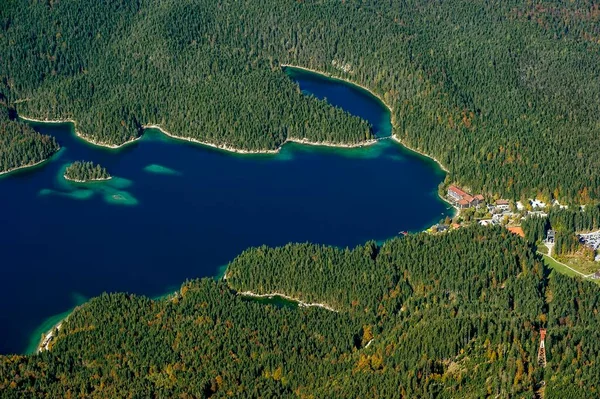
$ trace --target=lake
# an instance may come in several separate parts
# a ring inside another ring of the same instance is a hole
[[[226,264],[247,247],[265,244],[272,246],[304,241],[340,246],[355,246],[371,239],[382,240],[395,236],[402,230],[419,231],[455,212],[437,196],[437,187],[445,175],[434,162],[407,150],[392,140],[384,140],[366,148],[342,149],[286,144],[277,155],[239,155],[167,138],[156,130],[148,129],[141,140],[117,150],[94,146],[76,138],[71,124],[31,124],[36,130],[55,136],[63,149],[50,160],[37,167],[0,177],[0,196],[3,205],[0,214],[0,248],[2,257],[0,301],[4,304],[0,317],[0,353],[23,353],[34,349],[42,331],[47,330],[71,308],[100,293],[120,291],[155,296],[177,289],[185,279],[219,275]],[[391,129],[388,110],[375,98],[358,87],[303,71],[287,69],[286,73],[296,80],[306,94],[313,94],[368,120],[378,136],[389,135]],[[115,178],[107,182],[80,184],[67,182],[62,176],[66,164],[76,160],[94,161],[107,168]]]

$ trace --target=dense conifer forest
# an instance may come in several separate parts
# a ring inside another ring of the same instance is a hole
[[[423,234],[392,240],[379,247],[372,242],[351,250],[304,244],[248,249],[230,264],[224,282],[205,279],[185,282],[177,294],[159,301],[128,294],[105,294],[76,309],[62,325],[49,350],[33,356],[4,356],[0,358],[0,392],[3,397],[211,397],[313,398],[516,397],[533,398],[536,392],[545,391],[545,397],[597,397],[598,360],[600,288],[591,283],[549,272],[526,242],[501,228],[473,227],[438,236]],[[236,293],[243,290],[258,293],[280,292],[304,301],[327,303],[334,311],[315,307],[279,307],[260,303]],[[548,328],[546,368],[537,365],[540,327]]]
[[[55,139],[49,136],[39,134],[26,124],[22,123],[15,119],[14,113],[0,102],[0,173],[35,164],[45,160],[59,150],[59,146]]]
[[[515,199],[540,193],[568,202],[584,203],[600,199],[600,153],[598,116],[600,112],[600,13],[595,1],[465,1],[267,0],[124,1],[7,1],[3,2],[0,18],[1,91],[21,114],[39,118],[76,119],[80,133],[101,142],[119,144],[139,135],[144,125],[157,124],[173,134],[246,149],[273,149],[289,138],[356,144],[370,137],[369,127],[362,121],[312,98],[305,98],[281,70],[282,63],[309,67],[366,85],[393,108],[394,133],[406,143],[438,158],[451,171],[450,178],[478,192],[498,194]]]
[[[73,119],[80,134],[98,143],[120,144],[140,136],[147,125],[158,125],[173,135],[246,150],[273,150],[289,139],[357,145],[372,138],[371,127],[364,121],[303,93],[281,70],[285,63],[307,67],[364,85],[391,106],[395,134],[402,142],[436,157],[450,172],[445,183],[456,182],[473,192],[516,199],[539,196],[588,206],[584,209],[552,210],[547,218],[525,219],[526,242],[499,227],[471,227],[440,235],[416,234],[377,245],[374,241],[350,250],[304,243],[248,249],[229,264],[225,281],[195,280],[184,283],[177,294],[161,301],[128,294],[105,294],[77,308],[61,326],[48,350],[32,356],[0,355],[0,397],[180,397],[342,398],[487,397],[598,397],[600,288],[589,282],[548,271],[534,249],[550,227],[557,231],[556,253],[571,252],[577,245],[574,232],[600,228],[600,62],[600,8],[594,1],[435,0],[139,0],[73,1],[3,0],[0,11],[0,171],[40,162],[59,150],[56,141],[15,120],[16,115],[53,120]],[[247,291],[257,294],[277,293],[333,308],[268,306],[239,293]],[[540,328],[548,328],[546,368],[537,364]],[[77,174],[97,169],[82,162]]]
[[[111,178],[111,176],[105,168],[98,164],[94,164],[93,162],[80,161],[76,161],[68,166],[65,170],[64,177],[70,180],[79,181],[106,180]]]

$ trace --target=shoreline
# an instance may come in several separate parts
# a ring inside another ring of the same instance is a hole
[[[22,115],[17,113],[18,117],[18,118],[29,121],[34,122],[52,124],[56,124],[71,123],[75,124],[75,121],[71,119],[60,120],[38,119],[25,116]]]
[[[442,170],[447,174],[450,174],[449,170],[436,158],[433,156],[425,153],[421,151],[409,146],[403,142],[394,134],[392,134],[391,138],[398,143],[409,150],[429,159],[433,160],[440,168]]]
[[[286,295],[278,292],[266,294],[257,294],[250,291],[245,291],[243,292],[237,292],[237,294],[243,296],[247,297],[264,298],[271,298],[277,296],[285,299],[291,301],[298,303],[298,307],[317,307],[322,308],[329,311],[335,312],[339,312],[328,305],[320,303],[307,303],[295,298]]]
[[[294,143],[306,145],[337,148],[358,148],[370,146],[376,144],[381,138],[370,139],[360,143],[350,144],[326,142],[313,142],[305,138],[293,138],[289,137],[274,150],[244,150],[225,145],[219,145],[188,137],[177,136],[155,124],[142,125],[143,129],[156,129],[165,135],[176,140],[186,141],[228,152],[240,154],[277,154],[286,143]],[[412,148],[403,143],[392,131],[396,126],[392,107],[369,88],[346,78],[338,77],[327,72],[323,72],[309,68],[290,64],[280,64],[281,69],[287,67],[300,69],[353,85],[369,93],[389,110],[392,129],[391,138],[407,149],[433,160],[445,173],[449,174],[449,170],[434,157]],[[136,137],[118,145],[99,142],[90,137],[84,135],[77,130],[77,122],[72,119],[59,120],[37,119],[19,115],[20,119],[33,122],[52,124],[73,123],[75,135],[82,140],[94,145],[111,149],[118,149],[143,138],[143,133]],[[308,303],[281,293],[257,294],[250,291],[236,293],[239,295],[248,297],[267,298],[278,296],[287,300],[297,303],[299,307],[319,307],[328,311],[339,312],[326,304],[320,303]],[[67,321],[68,315],[51,328],[48,332],[44,334],[38,346],[37,351],[49,350],[49,344],[53,341],[55,329],[60,329],[63,323]],[[50,157],[37,163],[17,168],[4,172],[0,172],[0,175],[18,170],[35,166],[47,161]],[[66,180],[83,183],[87,182],[68,179],[65,175]],[[222,278],[227,281],[227,271],[225,271]],[[440,196],[443,201],[452,205],[448,200]],[[455,206],[456,216],[461,212]]]
[[[103,178],[95,179],[84,180],[72,179],[66,176],[66,174],[63,175],[63,176],[66,180],[78,183],[79,183],[98,182],[111,180],[113,177],[111,176],[107,178]]]
[[[388,110],[390,114],[390,121],[392,128],[397,127],[395,123],[395,119],[393,115],[393,111],[392,107],[383,100],[379,95],[374,92],[369,88],[349,79],[341,77],[336,76],[328,72],[324,72],[307,67],[284,63],[279,65],[282,69],[287,67],[304,70],[310,72],[324,76],[331,79],[336,79],[355,86],[360,88],[365,91],[369,93],[385,106]]]
[[[142,125],[142,129],[156,129],[172,139],[190,142],[217,149],[233,153],[242,154],[277,154],[286,143],[295,143],[307,145],[338,148],[358,148],[368,146],[375,144],[378,140],[376,139],[365,140],[364,142],[350,144],[327,142],[314,142],[304,138],[288,138],[279,146],[275,149],[271,150],[248,150],[236,148],[228,145],[220,145],[189,137],[178,136],[170,132],[156,124],[149,124],[147,125]],[[74,132],[77,137],[91,144],[111,149],[118,149],[141,139],[143,134],[118,145],[101,142],[83,134],[77,130],[76,120],[68,119],[61,120],[37,119],[25,116],[19,115],[19,118],[28,121],[39,123],[55,124],[70,123],[74,124]]]
[[[138,136],[129,140],[128,140],[123,143],[118,145],[114,144],[110,144],[97,141],[94,139],[84,135],[75,129],[75,134],[80,138],[85,141],[94,145],[111,149],[118,149],[134,142],[141,139],[142,136]],[[74,121],[73,124],[75,125]]]
[[[74,127],[74,131],[76,136],[85,141],[94,145],[111,149],[117,149],[141,139],[141,135],[132,139],[128,140],[123,143],[118,145],[100,142],[90,137],[83,134],[77,130],[77,124],[75,120],[71,119],[58,120],[40,119],[33,118],[25,116],[18,114],[18,118],[28,121],[40,123],[55,124],[72,123]]]
[[[43,351],[47,351],[51,348],[49,348],[50,343],[54,340],[54,330],[59,330],[62,326],[63,322],[65,322],[67,318],[65,318],[56,324],[46,333],[45,333],[40,342],[37,348],[36,354],[37,353],[39,353]]]
[[[146,125],[142,125],[142,129],[154,128],[173,139],[191,142],[229,152],[240,154],[277,154],[285,144],[290,142],[307,145],[338,148],[357,148],[369,146],[374,144],[382,138],[370,139],[360,143],[349,144],[326,142],[314,142],[304,138],[288,138],[280,145],[276,149],[270,150],[248,150],[236,148],[228,145],[221,145],[203,141],[189,137],[178,136],[169,132],[157,124],[150,124]],[[279,65],[282,69],[288,67],[308,71],[331,79],[335,79],[355,86],[369,93],[388,109],[390,116],[390,122],[392,126],[392,131],[396,126],[392,107],[388,104],[377,94],[367,87],[349,79],[336,76],[328,72],[324,72],[307,67],[291,64],[283,63]],[[34,122],[55,124],[66,123],[72,123],[75,128],[75,134],[85,141],[95,145],[113,149],[117,149],[141,139],[143,134],[135,138],[129,140],[119,145],[100,142],[79,132],[76,128],[76,121],[72,119],[57,120],[39,119],[19,115],[19,118]],[[399,139],[393,131],[389,137],[407,149],[425,157],[433,160],[446,174],[450,174],[449,170],[435,157],[411,147]]]
[[[449,170],[435,157],[425,153],[421,151],[411,147],[404,143],[394,134],[392,134],[391,139],[401,145],[405,148],[424,157],[434,161],[442,171],[448,175],[450,175]],[[438,192],[438,197],[444,202],[450,205],[455,211],[453,218],[455,218],[459,216],[462,210],[456,206],[446,198]]]
[[[239,149],[230,146],[220,145],[202,141],[194,138],[178,136],[171,133],[159,125],[152,124],[142,126],[143,129],[156,129],[165,135],[173,139],[178,140],[186,141],[233,153],[244,154],[275,154],[279,153],[284,145],[288,143],[293,143],[316,146],[339,148],[358,148],[368,146],[375,144],[378,140],[375,139],[367,140],[361,143],[349,144],[326,142],[314,142],[304,138],[287,138],[277,149],[271,150],[249,150]]]
[[[296,138],[288,138],[282,145],[282,146],[288,143],[294,143],[306,145],[326,147],[339,148],[358,148],[370,146],[380,141],[376,139],[365,140],[364,142],[351,144],[339,144],[331,142],[312,142],[305,138],[300,139]]]
[[[160,126],[155,124],[148,125],[142,125],[142,129],[156,129],[165,135],[173,139],[191,142],[194,143],[225,151],[242,154],[275,154],[279,152],[280,147],[275,150],[250,150],[238,149],[230,146],[220,145],[215,144],[206,142],[193,138],[189,137],[177,136],[169,132]]]
[[[32,164],[25,165],[13,168],[6,171],[0,171],[0,176],[21,170],[22,170],[34,167],[39,165],[51,159],[52,155],[50,157]]]
[[[367,87],[346,78],[338,77],[329,73],[316,70],[311,68],[290,64],[279,64],[283,68],[289,67],[303,70],[324,76],[331,79],[336,79],[358,87],[366,91],[376,98],[387,108],[390,113],[390,120],[393,129],[397,127],[393,118],[393,112],[392,107],[388,104],[377,94]],[[433,156],[411,147],[402,141],[393,133],[389,137],[409,150],[417,153],[436,162],[439,167],[447,174],[450,174],[449,170],[436,158]]]

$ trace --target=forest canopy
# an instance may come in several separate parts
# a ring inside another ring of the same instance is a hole
[[[251,150],[274,149],[290,137],[338,143],[360,143],[372,135],[367,123],[319,100],[303,96],[298,87],[281,72],[281,64],[303,65],[367,86],[391,106],[395,135],[407,144],[438,158],[451,172],[448,179],[481,193],[517,199],[541,194],[564,202],[586,203],[600,200],[600,152],[598,116],[600,112],[600,14],[595,2],[547,0],[530,3],[519,1],[347,0],[163,1],[55,1],[47,2],[10,0],[3,2],[0,18],[0,91],[22,115],[46,119],[75,119],[82,134],[101,143],[119,144],[138,136],[146,125],[156,124],[173,134],[216,144]]]
[[[34,131],[30,126],[15,119],[14,114],[5,106],[0,101],[0,173],[9,171],[20,168],[30,166],[42,162],[58,151],[60,147],[54,138]]]
[[[314,398],[513,397],[533,398],[536,392],[545,391],[546,397],[596,398],[600,370],[595,365],[598,359],[600,288],[595,284],[550,272],[530,246],[501,227],[473,227],[434,237],[425,233],[392,240],[379,247],[371,242],[350,250],[310,244],[292,244],[278,248],[259,247],[247,250],[229,265],[226,280],[201,279],[185,282],[177,293],[159,301],[128,294],[105,294],[76,309],[60,327],[48,350],[32,356],[0,356],[0,397],[213,397]],[[314,307],[272,306],[237,293],[243,290],[258,293],[279,292],[304,301],[329,304],[335,311]],[[539,328],[547,328],[547,367],[538,366]]]
[[[80,161],[76,161],[69,165],[65,170],[64,175],[66,179],[81,182],[96,180],[107,180],[111,178],[111,176],[105,168],[98,164],[94,164],[93,162]]]

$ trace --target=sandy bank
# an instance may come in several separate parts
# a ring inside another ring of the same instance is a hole
[[[445,173],[450,174],[449,170],[436,158],[430,155],[409,146],[403,142],[394,134],[392,134],[391,138],[409,150],[432,160],[442,169]],[[454,217],[456,217],[460,215],[461,210],[446,198],[438,193],[439,198],[453,207],[456,211]]]
[[[83,180],[73,179],[66,176],[66,174],[62,176],[66,179],[66,180],[79,183],[95,182],[102,181],[107,181],[112,179],[112,176],[107,178],[101,178],[95,179]]]
[[[76,135],[80,138],[86,141],[95,145],[104,147],[112,149],[117,149],[127,145],[141,139],[141,136],[136,137],[124,142],[124,143],[118,145],[101,142],[97,141],[94,139],[88,136],[83,135],[79,131],[75,130]]]
[[[38,122],[42,123],[53,124],[72,123],[75,124],[75,121],[71,119],[59,120],[39,119],[23,116],[19,114],[18,117],[21,119],[34,122]]]
[[[449,174],[450,173],[448,169],[436,158],[419,150],[416,149],[409,146],[403,142],[394,134],[391,136],[393,140],[399,143],[403,146],[411,151],[415,152],[436,162],[441,169],[445,172]]]
[[[58,120],[38,119],[33,118],[20,115],[19,114],[19,118],[29,121],[35,122],[52,124],[71,123],[75,126],[75,132],[76,136],[86,141],[95,145],[113,149],[117,149],[140,139],[141,136],[131,139],[119,145],[102,142],[96,140],[90,137],[83,134],[77,130],[77,124],[75,120],[71,119]]]
[[[54,326],[45,334],[40,343],[38,347],[38,352],[41,352],[45,350],[49,350],[49,346],[52,341],[54,338],[54,330],[60,330],[61,327],[64,320]]]
[[[300,144],[317,146],[343,148],[357,148],[371,145],[376,143],[378,140],[368,140],[360,143],[350,144],[327,142],[314,142],[304,138],[289,138],[285,140],[283,144],[276,149],[272,150],[251,150],[237,149],[237,148],[225,145],[219,145],[188,137],[185,137],[174,135],[158,125],[144,125],[143,128],[146,129],[152,128],[160,131],[167,136],[174,139],[186,141],[230,152],[242,154],[277,154],[286,143],[291,143],[291,142]]]
[[[167,136],[174,139],[186,141],[191,142],[210,147],[215,148],[226,151],[242,154],[274,154],[280,151],[279,149],[273,150],[248,150],[238,149],[230,146],[224,145],[219,145],[211,143],[188,137],[184,137],[175,135],[167,131],[163,128],[158,125],[151,124],[153,125],[147,125],[141,126],[145,129],[151,128],[156,129],[160,131]]]
[[[350,144],[345,144],[329,142],[313,142],[306,139],[289,138],[283,143],[291,143],[291,142],[300,144],[316,146],[332,147],[339,148],[359,148],[375,144],[378,140],[373,139],[358,143]]]

